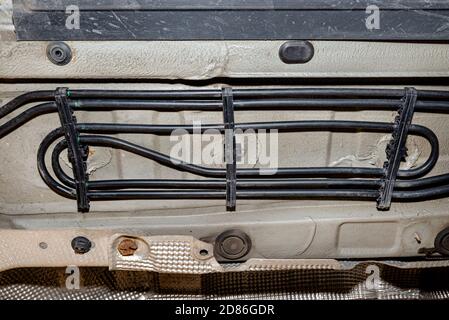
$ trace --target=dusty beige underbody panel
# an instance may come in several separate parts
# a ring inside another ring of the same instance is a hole
[[[334,259],[420,256],[419,249],[432,247],[436,234],[448,225],[447,199],[435,200],[415,203],[393,203],[391,211],[378,211],[374,202],[334,201],[239,201],[237,212],[226,212],[223,200],[188,201],[184,200],[161,201],[157,200],[135,201],[94,202],[90,213],[84,214],[76,213],[76,203],[54,194],[42,181],[36,169],[36,154],[39,143],[59,123],[56,114],[37,118],[2,140],[0,147],[0,160],[2,167],[0,174],[0,222],[6,235],[0,238],[13,240],[14,246],[5,242],[2,247],[5,251],[14,252],[14,258],[0,261],[0,268],[5,269],[22,266],[59,266],[71,264],[86,266],[108,266],[112,268],[137,268],[164,271],[163,267],[145,261],[129,265],[116,262],[117,244],[111,235],[118,234],[134,237],[151,236],[192,236],[196,239],[209,239],[228,229],[240,229],[251,237],[253,244],[249,259]],[[281,166],[347,166],[380,167],[385,159],[384,150],[388,137],[382,134],[310,133],[281,133],[279,151],[282,155]],[[94,148],[94,155],[89,163],[92,180],[110,177],[125,178],[187,178],[193,176],[160,166],[151,161],[145,161],[121,151],[113,151]],[[89,118],[80,113],[79,120],[93,122],[107,118],[110,122],[191,124],[195,119],[206,123],[220,122],[219,116],[203,112],[181,112],[167,115],[154,112],[136,112],[130,113],[112,112],[106,115],[89,113]],[[320,111],[273,113],[260,113],[256,116],[239,112],[236,120],[242,122],[278,120],[334,119],[384,121],[392,121],[393,112],[364,111],[343,113]],[[417,113],[413,122],[431,128],[440,138],[440,160],[432,174],[448,172],[447,116]],[[2,84],[0,88],[2,104],[26,90],[51,89],[60,84],[73,88],[128,88],[130,84],[67,83],[23,84]],[[403,167],[414,167],[426,160],[430,148],[422,138],[411,137],[408,141],[409,155]],[[170,145],[169,137],[132,136],[132,141],[168,153]],[[69,242],[77,235],[86,236],[95,244],[94,250],[84,255],[75,255]],[[185,89],[189,86],[146,83],[132,83],[133,89]],[[40,242],[48,243],[47,249],[41,249]]]
[[[22,267],[105,266],[114,269],[202,273],[228,271],[213,258],[213,247],[205,241],[228,229],[238,229],[248,234],[253,243],[248,262],[231,270],[238,271],[309,267],[340,268],[341,264],[333,259],[417,257],[421,249],[433,247],[435,236],[449,224],[448,199],[409,203],[393,203],[390,211],[378,211],[374,202],[348,201],[238,201],[237,212],[226,212],[224,200],[170,200],[94,202],[89,214],[76,213],[76,203],[61,197],[51,191],[38,175],[36,159],[37,148],[44,137],[52,130],[60,126],[57,114],[51,114],[35,119],[0,141],[0,270]],[[55,66],[46,57],[47,42],[15,42],[6,0],[0,13],[0,105],[29,90],[53,90],[57,87],[100,89],[169,90],[199,88],[221,88],[228,78],[254,78],[262,82],[267,78],[299,78],[306,86],[307,78],[352,78],[449,77],[449,46],[445,44],[329,41],[312,41],[315,48],[315,57],[308,64],[286,65],[279,59],[278,50],[283,41],[131,42],[67,42],[73,53],[73,61],[65,66]],[[279,134],[280,166],[332,166],[381,167],[385,159],[385,148],[390,136],[374,133],[354,133],[301,132]],[[94,147],[87,166],[92,179],[129,178],[161,178],[182,179],[195,177],[156,164],[125,152]],[[222,114],[203,112],[178,112],[166,114],[150,111],[121,112],[77,114],[78,122],[92,122],[165,124],[218,123],[222,122]],[[393,122],[394,112],[365,111],[347,112],[315,111],[265,112],[238,112],[235,122],[249,122],[305,120],[357,120]],[[440,139],[440,159],[431,175],[449,173],[449,146],[448,115],[416,113],[412,122],[429,127]],[[421,165],[429,154],[429,146],[424,139],[412,136],[406,141],[409,153],[402,167],[411,168]],[[129,140],[169,155],[171,145],[168,137],[134,135]],[[141,242],[140,251],[134,257],[123,257],[117,254],[117,237],[137,238]],[[77,236],[85,236],[93,242],[93,249],[84,255],[74,254],[70,241]],[[420,89],[449,90],[443,86],[423,84],[421,80],[415,87]],[[154,251],[171,260],[168,265],[161,264]],[[207,247],[207,256],[198,256],[196,250],[202,246]],[[176,250],[160,251],[167,240]],[[393,86],[375,85],[384,88],[404,88],[400,82]],[[71,169],[66,159],[62,159],[66,171]],[[331,87],[345,87],[336,81]],[[17,116],[15,111],[4,120]],[[192,79],[209,81],[197,83]]]
[[[422,43],[360,42],[338,41],[311,41],[315,49],[314,58],[307,64],[287,65],[280,60],[278,55],[279,47],[285,42],[279,41],[164,41],[147,42],[143,41],[67,42],[72,49],[73,59],[71,63],[63,67],[52,64],[46,57],[47,42],[25,42],[3,41],[0,50],[1,76],[8,79],[51,78],[73,79],[84,78],[107,79],[116,78],[125,79],[129,78],[136,79],[207,79],[219,77],[236,77],[240,78],[257,77],[298,77],[303,78],[320,77],[410,77],[449,76],[449,47],[444,44],[434,44],[430,46]],[[16,64],[7,63],[10,61],[21,61]]]
[[[440,77],[449,76],[449,47],[444,44],[406,43],[356,41],[312,41],[315,53],[313,59],[305,64],[285,64],[279,58],[278,51],[284,41],[104,41],[94,42],[84,41],[66,42],[71,48],[73,56],[71,63],[65,66],[55,66],[46,57],[47,42],[31,41],[16,42],[12,22],[12,6],[10,0],[0,1],[0,76],[4,79],[172,79],[208,79],[220,77],[240,78],[295,77],[302,78],[325,77]]]

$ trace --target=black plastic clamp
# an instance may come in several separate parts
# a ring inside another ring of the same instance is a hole
[[[377,200],[377,210],[388,210],[390,209],[394,186],[401,162],[404,161],[407,154],[406,141],[410,125],[412,121],[417,98],[417,91],[413,88],[405,88],[405,95],[402,106],[398,109],[398,114],[395,119],[392,137],[386,148],[386,152],[387,160],[384,164],[384,175],[380,189],[380,194]]]
[[[68,88],[57,88],[55,92],[55,99],[61,124],[67,144],[69,161],[71,162],[72,166],[73,174],[76,186],[76,194],[78,210],[80,212],[88,212],[90,208],[87,190],[88,177],[87,172],[86,161],[88,153],[88,149],[79,143],[79,134],[76,127],[76,119],[68,102]]]
[[[226,169],[226,207],[227,211],[236,211],[236,150],[235,133],[234,112],[233,95],[231,87],[222,88],[222,95],[224,119],[225,139],[224,149]]]

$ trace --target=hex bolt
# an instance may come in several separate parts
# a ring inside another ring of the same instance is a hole
[[[121,255],[124,256],[129,256],[133,255],[138,248],[138,246],[136,242],[134,240],[130,239],[123,239],[119,244],[117,248]]]
[[[92,244],[90,240],[85,237],[79,236],[77,237],[76,237],[72,240],[71,245],[73,249],[76,254],[84,254],[90,251]]]

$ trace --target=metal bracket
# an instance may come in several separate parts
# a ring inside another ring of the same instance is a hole
[[[222,89],[223,112],[224,116],[225,142],[225,150],[226,176],[226,205],[227,211],[236,211],[236,154],[235,131],[234,114],[233,95],[231,86]]]
[[[87,192],[87,186],[88,176],[86,173],[86,162],[88,150],[79,143],[79,134],[76,127],[76,119],[71,108],[70,107],[68,101],[68,88],[57,88],[55,92],[55,99],[61,124],[67,144],[69,160],[72,165],[73,174],[76,186],[76,194],[78,210],[80,212],[88,212],[90,208]]]
[[[380,190],[379,189],[380,194],[377,200],[377,210],[389,210],[391,205],[393,190],[400,164],[404,159],[407,153],[406,144],[407,137],[410,125],[412,121],[417,98],[417,91],[413,88],[405,88],[405,98],[403,104],[398,111],[398,114],[395,119],[394,128],[391,139],[386,148],[386,152],[387,160],[384,164],[384,169],[385,173]]]

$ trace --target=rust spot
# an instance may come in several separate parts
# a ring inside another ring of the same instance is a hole
[[[138,245],[137,244],[134,240],[130,239],[125,239],[121,241],[118,246],[118,250],[122,256],[129,256],[133,255],[136,250],[138,249]]]

